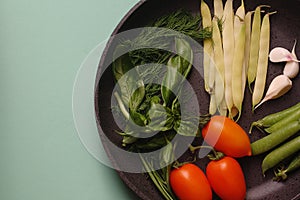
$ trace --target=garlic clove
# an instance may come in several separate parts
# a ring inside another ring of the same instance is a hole
[[[294,78],[298,75],[299,71],[299,64],[298,62],[290,61],[291,62],[287,62],[284,68],[283,73],[285,75],[292,79],[293,78]]]
[[[282,96],[288,92],[291,88],[292,86],[292,82],[287,75],[279,75],[279,76],[275,77],[270,84],[268,89],[264,98],[254,109],[255,109],[261,105],[265,102],[269,100],[278,98]]]
[[[298,75],[299,71],[299,64],[298,62],[290,61],[291,62],[287,62],[284,68],[283,73],[285,75],[289,77],[290,78],[294,78]],[[295,49],[297,41],[295,40],[292,50],[292,52],[291,53],[294,59],[297,60],[297,57],[295,53]]]
[[[293,54],[286,49],[282,47],[276,47],[272,49],[269,54],[269,58],[271,62],[285,62],[292,61],[299,62],[294,56]]]
[[[295,49],[297,42],[297,40],[295,40],[292,50],[291,54],[292,53],[294,59],[297,60],[297,57],[295,53]]]
[[[279,97],[280,97],[286,93],[291,89],[292,85],[292,81],[285,75],[280,75],[276,77],[275,77],[270,84],[270,85],[266,93],[266,97],[269,98],[275,99]]]

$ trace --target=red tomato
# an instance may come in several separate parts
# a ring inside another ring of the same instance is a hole
[[[170,174],[170,184],[172,189],[176,195],[180,200],[211,200],[212,198],[212,191],[208,181],[205,175],[201,169],[197,166],[189,163],[190,164],[185,164],[177,169],[177,168],[172,170]]]
[[[223,153],[228,156],[235,157],[251,156],[251,151],[250,140],[246,132],[235,122],[229,118],[224,116],[213,116],[210,121],[206,124],[202,130],[202,135],[204,139],[210,146],[214,147],[217,151],[221,151]]]
[[[206,172],[207,177],[212,188],[219,197],[223,200],[241,200],[245,199],[246,193],[246,185],[244,175],[242,170],[238,162],[233,158],[225,156],[219,160],[212,161],[207,165]]]

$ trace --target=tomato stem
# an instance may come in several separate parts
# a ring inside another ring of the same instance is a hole
[[[193,160],[189,161],[183,162],[182,163],[177,160],[176,160],[172,166],[172,167],[177,169],[186,164],[193,163],[196,161],[196,156],[194,156]]]
[[[172,167],[178,169],[182,164],[177,160],[175,160],[174,165],[173,163]]]
[[[252,132],[253,127],[255,127],[260,131],[264,133],[264,131],[257,122],[253,122],[250,127],[249,132],[250,135]]]
[[[196,150],[205,148],[208,149],[213,150],[213,147],[209,146],[194,146],[190,145],[189,148],[189,150],[193,153],[195,153]]]
[[[213,154],[209,154],[207,157],[211,160],[215,160],[213,161],[218,160],[219,160],[223,158],[225,155],[221,152],[215,151],[213,148]]]
[[[212,154],[208,154],[207,157],[211,160],[219,160],[223,158],[225,156],[224,153],[216,151],[213,147],[209,146],[194,146],[190,145],[189,148],[189,150],[193,153],[195,153],[196,150],[201,149],[210,149],[212,152]]]

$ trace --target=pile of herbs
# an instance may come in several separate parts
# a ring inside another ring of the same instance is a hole
[[[211,37],[211,30],[207,28],[203,30],[200,26],[201,22],[199,16],[194,16],[188,12],[180,10],[160,18],[148,26],[162,29],[145,28],[135,39],[122,41],[116,48],[114,53],[115,57],[112,67],[113,74],[117,85],[117,89],[114,93],[118,108],[125,122],[125,130],[118,133],[123,137],[122,144],[129,151],[142,153],[159,149],[168,145],[159,158],[144,158],[141,154],[141,159],[149,176],[166,199],[173,199],[175,198],[170,188],[168,180],[171,165],[169,164],[165,167],[173,158],[174,150],[176,144],[171,144],[172,139],[178,134],[185,137],[195,137],[200,124],[204,124],[209,120],[210,116],[196,116],[190,115],[184,118],[178,98],[188,98],[184,91],[184,79],[186,79],[192,68],[193,59],[194,53],[188,41],[173,31],[175,31],[188,36],[199,42],[203,40]],[[154,170],[153,162],[159,159],[163,167],[159,170]],[[163,50],[173,48],[175,53]],[[124,54],[128,49],[135,49]],[[144,137],[151,134],[154,134],[150,137]],[[151,66],[147,66],[148,63],[152,63]]]

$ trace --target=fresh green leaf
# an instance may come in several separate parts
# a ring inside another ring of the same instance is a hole
[[[128,135],[124,135],[122,141],[122,146],[124,146],[124,147],[131,144],[135,143],[138,139],[138,138]]]
[[[153,163],[153,162],[148,160],[145,158],[140,154],[140,157],[142,161],[144,167],[149,176],[157,188],[159,190],[166,200],[175,200],[176,198],[172,191],[168,180],[163,177],[169,177],[169,174],[170,170],[165,170],[165,168],[164,168],[160,170],[154,170]],[[169,166],[166,168],[170,168]]]
[[[137,80],[137,82],[136,83],[138,88],[134,91],[131,93],[131,97],[129,103],[129,108],[132,110],[136,111],[141,103],[142,103],[143,100],[145,95],[145,88],[142,80]],[[129,82],[127,83],[129,84],[133,84],[135,83]]]
[[[160,104],[156,103],[152,103],[151,106],[151,107],[148,113],[149,122],[148,126],[151,130],[156,131],[165,131],[169,130],[173,128],[173,124],[174,120],[172,115],[172,111],[168,108]]]
[[[165,106],[170,106],[172,102],[178,95],[182,87],[182,83],[186,80],[183,78],[186,78],[190,71],[192,66],[193,54],[192,50],[188,42],[183,39],[176,38],[175,41],[176,53],[177,51],[178,55],[171,57],[168,62],[168,67],[162,83],[162,89],[161,91]]]
[[[180,62],[180,65],[178,66],[178,70],[180,74],[181,74],[186,78],[190,71],[192,66],[193,60],[193,52],[191,48],[189,43],[185,40],[180,38],[175,38],[175,48],[177,53],[180,57],[181,58],[179,62]]]
[[[143,101],[139,107],[138,110],[138,112],[142,113],[146,113],[148,112],[150,108],[152,103],[159,103],[161,102],[160,91],[160,85],[154,84],[149,84],[145,86],[145,97]]]
[[[160,164],[161,168],[165,168],[164,167],[171,164],[171,163],[169,162],[174,161],[174,156],[175,158],[174,153],[173,146],[171,142],[168,142],[168,143],[163,150],[160,151]]]
[[[143,127],[147,124],[147,118],[143,115],[133,110],[130,110],[130,118],[135,125]]]
[[[170,59],[167,65],[168,65],[166,74],[163,80],[163,83],[161,88],[161,92],[164,103],[165,106],[169,106],[171,102],[175,99],[175,95],[178,93],[180,85],[179,85],[181,81],[181,77],[178,70],[179,68],[180,61],[180,57],[179,56],[175,56],[171,58]]]
[[[117,83],[120,90],[122,101],[124,102],[125,106],[131,109],[132,110],[136,110],[143,100],[145,94],[145,90],[144,86],[143,81],[138,78],[138,75],[134,69],[132,69],[120,78]]]
[[[130,118],[130,115],[121,98],[118,92],[115,92],[114,95],[116,99],[119,106],[121,112],[125,118],[127,120],[131,119]]]
[[[122,54],[126,52],[126,46],[121,44],[116,47],[116,48],[113,56],[114,60],[112,64],[112,69],[115,80],[117,81],[125,74],[131,69],[133,68],[133,65],[129,56],[129,54]]]
[[[199,118],[197,117],[189,117],[189,118],[177,120],[174,126],[174,131],[175,129],[177,133],[184,136],[189,136],[196,137],[198,133],[198,128]]]
[[[199,42],[205,39],[211,38],[212,34],[211,28],[209,27],[203,29],[200,25],[201,23],[201,19],[199,15],[194,16],[189,12],[183,10],[179,10],[161,17],[152,23],[147,26],[152,28],[145,28],[134,40],[130,41],[128,40],[123,43],[128,46],[132,49],[137,49],[129,53],[133,63],[136,65],[151,63],[162,63],[166,64],[171,55],[170,51],[164,51],[160,49],[170,49],[173,42],[173,37],[178,37],[179,33],[186,35],[190,37]],[[164,28],[166,29],[154,29],[152,27]]]
[[[140,152],[147,151],[153,151],[161,148],[167,145],[168,143],[168,141],[170,141],[175,137],[176,133],[175,131],[168,131],[166,132],[160,132],[158,133],[154,136],[150,138],[141,138],[133,144],[131,150],[136,151],[142,151]]]

